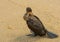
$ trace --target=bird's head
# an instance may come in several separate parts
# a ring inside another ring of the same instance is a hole
[[[26,10],[26,12],[32,12],[32,9],[29,7],[27,7]]]
[[[32,11],[33,10],[29,7],[26,8],[26,13],[29,14],[33,15]]]

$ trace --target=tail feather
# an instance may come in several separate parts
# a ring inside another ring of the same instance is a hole
[[[47,34],[48,38],[57,38],[59,36],[51,32],[47,31]]]

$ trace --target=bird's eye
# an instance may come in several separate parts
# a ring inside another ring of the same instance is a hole
[[[31,16],[31,14],[28,15]]]

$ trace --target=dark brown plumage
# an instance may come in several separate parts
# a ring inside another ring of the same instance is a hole
[[[41,21],[37,16],[33,15],[32,11],[33,10],[29,7],[26,8],[26,12],[24,16],[25,17],[23,17],[27,24],[29,29],[33,32],[36,37],[38,35],[41,36],[47,35],[46,34],[52,38],[58,37],[57,36],[57,35],[47,31],[44,26],[42,22]]]

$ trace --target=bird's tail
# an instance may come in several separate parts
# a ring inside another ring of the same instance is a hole
[[[48,38],[57,38],[59,36],[51,32],[47,31],[47,34]]]

